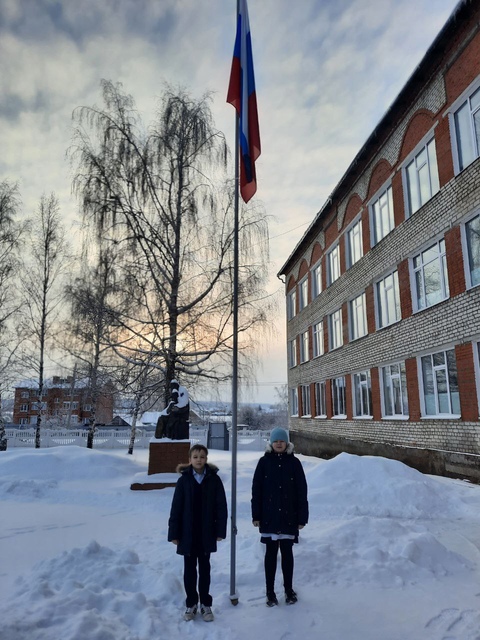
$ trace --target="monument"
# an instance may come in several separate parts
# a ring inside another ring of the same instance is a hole
[[[135,490],[149,490],[175,486],[178,476],[176,469],[179,464],[188,463],[190,446],[189,431],[189,397],[187,389],[180,384],[174,378],[170,383],[170,400],[160,415],[156,425],[155,438],[151,439],[149,447],[149,461],[147,478],[138,478],[136,482],[132,483],[130,489]]]

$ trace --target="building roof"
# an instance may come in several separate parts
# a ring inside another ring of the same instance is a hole
[[[340,203],[343,198],[349,192],[372,158],[376,151],[412,104],[415,98],[435,74],[444,57],[445,47],[462,21],[466,20],[477,6],[476,0],[460,0],[447,21],[436,37],[400,92],[367,139],[322,207],[315,216],[312,222],[276,276],[286,275],[298,258],[309,245],[318,231],[318,222],[324,218],[336,204]]]

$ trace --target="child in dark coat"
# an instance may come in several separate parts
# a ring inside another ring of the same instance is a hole
[[[294,446],[289,441],[287,432],[281,428],[274,428],[271,433],[270,442],[263,457],[259,460],[254,474],[252,486],[252,519],[254,527],[259,527],[262,543],[266,544],[266,550],[264,563],[266,584],[267,606],[273,606],[279,604],[274,589],[278,550],[281,552],[281,562],[286,600],[286,604],[294,604],[297,600],[297,595],[293,589],[293,571],[294,567],[293,544],[298,541],[298,532],[308,523],[308,510],[307,485],[302,465],[294,455]]]
[[[209,592],[210,584],[210,553],[217,551],[217,542],[226,538],[227,516],[227,505],[224,487],[216,467],[207,463],[208,450],[205,446],[197,444],[191,447],[189,455],[190,464],[179,467],[181,475],[177,482],[172,502],[169,521],[168,540],[177,546],[177,553],[184,556],[184,585],[186,593],[186,610],[184,616],[184,620],[192,620],[196,614],[200,595],[201,612],[204,621],[212,621],[214,617],[211,610],[212,598]],[[198,594],[197,589],[197,564],[198,568]]]

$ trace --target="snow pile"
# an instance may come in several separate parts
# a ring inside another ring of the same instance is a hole
[[[161,627],[160,611],[181,598],[182,587],[177,577],[168,573],[154,572],[141,565],[138,555],[129,549],[118,553],[93,541],[82,549],[74,549],[50,560],[39,563],[28,577],[20,579],[14,596],[17,600],[28,604],[28,615],[21,611],[2,629],[3,637],[13,640],[27,638],[30,629],[35,628],[35,640],[62,638],[72,640],[108,640],[146,638],[152,634],[160,637]],[[155,598],[145,595],[144,590],[148,593],[154,592]]]
[[[308,473],[310,495],[315,501],[319,517],[347,517],[364,515],[387,518],[391,517],[413,519],[419,518],[458,517],[465,513],[467,506],[459,497],[457,492],[452,492],[449,487],[439,483],[437,479],[427,476],[397,461],[379,457],[359,456],[343,453],[328,462],[319,464]]]

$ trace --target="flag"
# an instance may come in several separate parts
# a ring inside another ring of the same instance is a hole
[[[227,97],[227,102],[233,105],[239,115],[239,149],[235,152],[240,154],[240,191],[243,201],[247,203],[257,190],[255,163],[261,152],[252,51],[251,38],[247,5],[247,0],[238,0],[237,28],[230,79]]]

